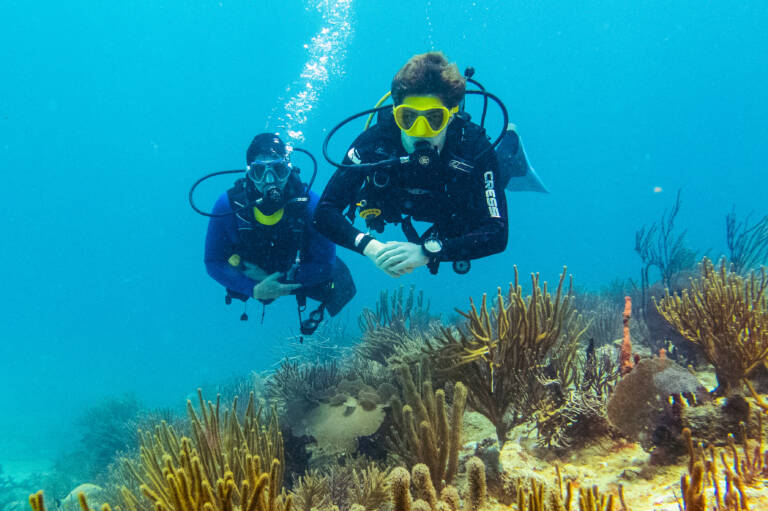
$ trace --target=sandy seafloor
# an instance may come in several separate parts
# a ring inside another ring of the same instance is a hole
[[[574,447],[559,457],[536,447],[534,435],[526,436],[524,425],[512,431],[501,453],[501,462],[504,469],[514,476],[535,478],[556,489],[556,464],[560,469],[563,480],[575,480],[578,486],[590,486],[597,485],[601,493],[610,492],[616,496],[615,510],[621,510],[618,500],[618,486],[622,483],[626,501],[631,511],[678,511],[683,508],[680,484],[681,476],[687,473],[688,456],[681,456],[674,465],[650,465],[650,454],[644,451],[639,444],[621,439],[615,440],[605,438],[583,447]],[[493,434],[493,427],[483,416],[469,411],[465,417],[465,454],[470,454],[476,442]],[[760,487],[747,487],[750,509],[760,511],[768,510],[768,482],[764,481]],[[714,503],[712,487],[707,490],[709,504]],[[496,505],[496,509],[511,509],[507,506]],[[722,478],[719,483],[725,488]]]

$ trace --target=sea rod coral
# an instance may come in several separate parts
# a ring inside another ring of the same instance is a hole
[[[409,368],[403,366],[400,370],[399,380],[403,389],[403,395],[405,406],[398,396],[392,399],[392,413],[395,425],[390,445],[400,460],[409,465],[422,463],[426,465],[438,490],[453,482],[458,470],[458,457],[461,446],[462,423],[467,397],[467,388],[461,383],[456,383],[453,393],[453,404],[449,411],[446,402],[445,391],[441,389],[434,392],[430,381],[423,382],[419,390],[414,382]]]
[[[733,271],[724,258],[717,269],[706,256],[700,264],[701,277],[691,282],[690,289],[674,295],[667,294],[657,305],[659,311],[682,335],[700,347],[707,360],[715,367],[718,383],[718,393],[726,394],[741,387],[742,381],[748,386],[761,406],[768,409],[768,404],[762,403],[747,379],[756,368],[765,363],[768,358],[768,275],[765,267],[744,277]]]
[[[524,297],[516,266],[513,281],[505,298],[499,287],[495,308],[490,312],[485,295],[479,310],[473,302],[469,313],[460,312],[468,321],[456,331],[443,327],[441,337],[429,342],[426,349],[437,365],[437,373],[445,375],[453,381],[462,381],[469,388],[468,401],[470,407],[487,417],[495,426],[499,442],[503,444],[507,433],[512,427],[528,420],[552,398],[554,392],[564,399],[564,389],[576,386],[577,342],[586,328],[572,305],[572,281],[565,287],[567,269],[563,270],[554,296],[550,295],[546,282],[540,287],[538,274],[532,275],[532,294]]]
[[[144,431],[140,436],[140,458],[125,458],[122,462],[123,485],[116,499],[124,511],[154,511],[187,509],[181,503],[187,503],[192,509],[205,508],[208,503],[213,511],[230,509],[234,506],[261,511],[278,511],[290,507],[290,500],[282,494],[284,460],[282,435],[274,412],[263,418],[262,407],[256,407],[252,395],[240,420],[236,400],[229,409],[223,410],[220,401],[206,403],[198,390],[199,412],[188,401],[187,406],[192,433],[191,437],[179,437],[173,428],[164,423],[156,427],[154,433]]]

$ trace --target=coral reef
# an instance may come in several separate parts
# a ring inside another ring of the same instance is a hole
[[[651,359],[630,332],[642,315],[642,299],[626,297],[623,310],[608,299],[582,296],[578,308],[565,268],[554,291],[532,274],[530,293],[524,294],[516,271],[508,293],[501,293],[464,313],[461,323],[437,326],[422,295],[413,289],[382,294],[377,308],[360,317],[365,341],[336,360],[305,362],[286,360],[270,377],[258,379],[276,404],[264,409],[256,402],[253,379],[238,379],[221,388],[233,397],[231,406],[205,401],[199,389],[195,406],[188,401],[186,422],[172,425],[157,415],[151,428],[140,427],[138,453],[126,453],[103,489],[78,481],[74,491],[54,494],[55,511],[76,511],[58,503],[68,493],[67,506],[78,504],[86,511],[106,500],[122,511],[438,511],[509,509],[520,511],[629,511],[629,507],[670,511],[685,508],[690,511],[758,509],[768,498],[760,493],[768,481],[768,452],[762,443],[763,425],[753,398],[735,393],[715,400],[699,381],[714,387],[714,375],[705,368],[681,368],[661,350]],[[736,309],[752,307],[751,315],[765,314],[766,269],[736,281],[722,268],[702,270],[701,299],[691,292],[676,298],[690,309],[704,302],[716,310],[732,303],[732,318],[720,311],[699,333],[720,342],[736,328],[726,322],[742,320],[741,346],[722,353],[751,353],[764,321]],[[670,235],[675,210],[665,227],[642,238],[666,236],[673,246],[681,238]],[[711,297],[704,292],[706,279],[725,281]],[[743,374],[725,370],[737,386],[750,372],[746,365]],[[32,511],[45,511],[41,493],[31,498]],[[711,310],[705,308],[691,317],[707,317]],[[622,283],[612,293],[627,295]],[[688,449],[689,459],[684,467],[681,455]],[[90,488],[95,492],[81,497],[76,494]],[[652,250],[669,250],[663,243]]]
[[[619,358],[619,368],[621,376],[629,373],[634,366],[634,361],[632,355],[632,348],[629,324],[631,316],[632,306],[630,297],[626,295],[624,309],[622,317],[623,327],[623,335]]]
[[[381,508],[388,501],[389,490],[386,470],[382,470],[379,466],[362,456],[355,457],[345,456],[334,461],[313,472],[314,477],[324,479],[325,495],[328,509],[336,508],[340,511],[346,511],[353,509],[360,511],[373,511]],[[298,493],[296,487],[293,493]]]
[[[234,505],[266,510],[281,509],[290,504],[280,494],[283,481],[284,456],[282,436],[274,410],[263,422],[261,407],[256,408],[252,395],[244,412],[242,421],[238,418],[237,401],[232,404],[231,409],[223,411],[220,401],[206,403],[199,390],[199,413],[195,411],[190,401],[186,404],[192,432],[191,438],[179,437],[171,426],[163,423],[156,427],[154,433],[140,432],[140,458],[124,458],[122,465],[123,484],[117,497],[122,509],[129,511],[157,511],[163,509],[182,509],[182,503],[194,507],[210,503],[214,510],[225,510]]]
[[[516,266],[515,277],[506,299],[499,289],[494,310],[490,313],[485,295],[479,311],[473,303],[470,311],[462,314],[468,322],[456,331],[443,328],[441,337],[428,344],[427,351],[436,364],[438,374],[444,374],[453,381],[463,381],[469,388],[469,406],[486,416],[495,426],[499,443],[503,444],[511,427],[526,421],[553,399],[553,393],[564,395],[562,390],[575,384],[576,375],[574,370],[577,357],[577,342],[585,329],[579,316],[572,306],[572,280],[565,290],[566,269],[562,271],[554,298],[550,295],[546,283],[540,288],[538,275],[532,275],[532,295],[524,297]]]
[[[682,427],[690,429],[694,437],[699,441],[718,446],[726,445],[729,434],[739,430],[741,422],[745,424],[750,434],[757,434],[761,413],[759,407],[750,405],[750,401],[740,395],[733,395],[726,398],[718,398],[696,406],[685,406],[680,410],[681,414],[680,422]]]
[[[103,481],[103,471],[118,453],[129,449],[136,442],[136,429],[130,426],[139,418],[140,406],[135,396],[127,395],[125,396],[106,399],[96,405],[89,407],[78,420],[77,424],[82,432],[81,444],[83,452],[89,454],[79,457],[79,465],[87,471],[85,479]]]
[[[288,421],[293,422],[305,414],[307,410],[317,405],[320,401],[330,399],[335,393],[334,389],[342,380],[342,375],[336,362],[332,361],[324,364],[313,364],[301,365],[297,362],[284,360],[276,372],[267,381],[266,388],[268,397],[275,400],[283,411]]]
[[[734,206],[732,212],[726,216],[726,239],[729,252],[729,259],[733,265],[733,269],[738,273],[748,271],[768,262],[768,215],[750,225],[748,216],[742,221],[737,220]]]
[[[752,388],[747,378],[753,370],[765,363],[768,356],[768,297],[766,293],[768,278],[765,267],[744,277],[731,270],[723,258],[718,269],[706,256],[700,264],[701,278],[691,282],[690,289],[674,295],[667,294],[657,306],[661,314],[685,337],[699,346],[707,359],[715,368],[719,385],[718,392],[724,394],[740,388],[742,381]]]
[[[76,487],[60,501],[54,500],[57,505],[57,511],[82,511],[82,504],[83,498],[86,498],[90,505],[94,505],[98,509],[103,505],[105,497],[105,492],[101,487],[89,483],[85,483]]]
[[[645,316],[650,303],[648,292],[650,285],[650,268],[656,268],[660,274],[662,282],[665,287],[671,287],[674,275],[685,269],[691,268],[695,265],[696,253],[687,247],[685,238],[686,230],[679,234],[675,234],[675,220],[681,205],[680,197],[682,193],[678,190],[675,202],[670,209],[664,211],[660,220],[649,227],[643,226],[636,232],[635,241],[635,250],[641,258],[643,265],[641,269],[641,293],[643,316]]]
[[[423,291],[416,292],[414,285],[410,287],[407,296],[403,294],[405,290],[403,286],[390,295],[388,290],[381,291],[375,310],[365,308],[358,319],[358,325],[363,333],[389,326],[397,325],[408,331],[425,330],[433,318],[429,312],[430,305],[429,301],[425,300]]]
[[[583,338],[594,340],[595,346],[599,347],[611,344],[622,335],[622,310],[620,305],[598,294],[586,293],[575,293],[573,302],[573,306],[582,316],[587,326]]]
[[[169,413],[163,416],[158,412],[145,411],[135,396],[128,394],[106,397],[87,407],[78,414],[73,424],[80,434],[76,447],[61,454],[55,461],[55,470],[62,475],[68,490],[79,481],[88,481],[101,485],[105,483],[108,477],[108,467],[120,454],[129,451],[137,442],[137,429],[159,417],[172,421],[174,417]]]
[[[643,307],[639,293],[633,298],[633,313],[630,323],[630,328],[632,339],[636,339],[650,350],[650,354],[657,355],[660,349],[666,349],[668,355],[683,366],[691,365],[696,366],[706,362],[696,345],[680,334],[678,330],[665,319],[654,304],[663,299],[668,290],[670,294],[679,293],[688,288],[691,278],[697,276],[697,272],[686,270],[674,275],[671,287],[666,287],[660,282],[653,284],[646,292],[646,299],[650,302]]]
[[[758,434],[758,441],[754,449],[750,449],[745,429],[741,427],[742,443],[742,456],[739,456],[732,436],[730,436],[728,449],[721,449],[719,455],[711,445],[707,450],[702,444],[694,444],[690,429],[684,429],[683,434],[688,452],[688,472],[681,477],[681,487],[685,511],[738,511],[750,509],[750,495],[749,486],[762,487],[768,482],[768,451],[763,452],[762,432]],[[718,457],[723,467],[722,471],[718,467]],[[712,504],[707,504],[711,493]],[[762,419],[759,430],[762,431]]]
[[[399,380],[403,389],[403,399],[395,397],[392,401],[392,410],[395,426],[390,444],[397,457],[408,465],[422,463],[426,465],[438,491],[448,484],[452,483],[458,468],[458,452],[462,444],[461,435],[464,411],[467,400],[467,388],[461,383],[456,383],[453,392],[453,403],[449,412],[447,408],[445,392],[441,389],[434,392],[430,381],[423,382],[419,390],[414,382],[409,368],[403,366],[399,372]]]
[[[404,467],[398,467],[392,470],[389,479],[391,491],[391,501],[393,511],[408,511],[422,509],[426,511],[478,511],[486,504],[486,489],[484,468],[482,462],[476,458],[471,458],[467,464],[469,484],[464,507],[459,506],[458,493],[454,487],[447,486],[438,494],[428,468],[423,464],[414,465],[410,474]]]
[[[421,358],[421,349],[425,342],[426,336],[424,331],[418,329],[409,330],[400,323],[379,327],[365,332],[360,343],[354,349],[361,358],[373,361],[385,366],[402,362],[408,362]]]
[[[591,339],[584,356],[579,356],[571,370],[574,375],[573,384],[565,385],[558,381],[552,388],[560,391],[553,394],[551,399],[542,403],[542,407],[535,414],[538,442],[540,446],[559,448],[567,448],[579,441],[583,443],[610,433],[610,426],[606,416],[607,402],[619,375],[618,366],[614,357],[604,350],[598,353]]]
[[[143,494],[152,504],[147,506],[140,503],[137,496],[131,495],[126,497],[125,504],[127,510],[150,509],[154,511],[179,511],[195,509],[210,511],[230,511],[235,508],[256,511],[290,511],[292,502],[292,496],[276,495],[280,485],[276,484],[275,467],[280,464],[274,459],[270,473],[264,473],[260,471],[257,460],[248,457],[247,476],[249,478],[236,483],[230,471],[225,474],[225,478],[216,480],[215,487],[203,475],[199,458],[195,457],[190,460],[189,455],[196,455],[197,451],[181,451],[180,465],[176,466],[169,455],[164,461],[163,477],[156,486],[159,494],[144,487]],[[46,511],[42,491],[30,496],[30,505],[33,511]],[[85,493],[78,494],[81,510],[86,511],[95,511],[89,506]],[[101,511],[111,511],[110,505],[105,503],[102,507]]]
[[[569,480],[565,483],[565,493],[563,489],[563,479],[559,467],[556,466],[556,479],[554,485],[549,488],[545,483],[534,478],[530,478],[517,484],[515,493],[516,511],[571,511],[577,509],[581,511],[614,511],[616,499],[621,502],[621,510],[630,511],[625,501],[622,485],[618,489],[618,497],[611,493],[602,492],[597,485],[583,486],[581,481]],[[578,508],[574,508],[574,504],[578,504]]]
[[[330,502],[328,493],[328,482],[327,478],[321,475],[317,471],[313,470],[303,476],[299,477],[293,489],[293,508],[302,511],[308,511],[326,509],[330,507]]]
[[[437,333],[438,318],[431,316],[429,312],[429,302],[424,299],[423,291],[417,292],[412,285],[406,296],[403,287],[390,295],[388,291],[382,291],[375,312],[369,309],[364,309],[358,320],[362,333],[361,342],[353,348],[359,359],[377,364],[381,367],[387,368],[404,363],[416,362],[423,359],[422,349],[427,338]],[[391,379],[391,373],[377,383],[382,383]]]
[[[758,435],[757,444],[752,448],[750,447],[745,424],[741,422],[739,429],[741,440],[742,456],[740,457],[736,448],[734,436],[732,434],[728,436],[729,444],[729,448],[732,458],[732,466],[726,463],[725,457],[721,453],[721,458],[727,474],[733,480],[737,478],[747,485],[756,485],[768,480],[768,450],[763,450],[763,441],[762,434],[763,426],[762,415],[761,413],[758,429]]]
[[[386,471],[381,470],[380,468],[372,463],[362,470],[354,470],[352,483],[349,489],[348,496],[351,506],[358,506],[358,511],[375,511],[381,508],[388,501],[389,485]]]
[[[485,505],[487,496],[487,489],[485,473],[485,467],[482,461],[476,457],[472,457],[467,461],[466,466],[469,489],[467,497],[467,506],[470,511],[477,511]]]
[[[374,434],[380,427],[385,418],[385,413],[381,404],[370,406],[351,397],[343,406],[333,406],[329,404],[322,404],[307,412],[301,423],[302,430],[316,439],[316,449],[313,456],[334,456],[354,453],[358,450],[358,438]]]
[[[19,481],[9,475],[5,475],[2,465],[0,465],[0,510],[5,509],[6,506],[16,501],[27,493],[23,490],[27,485],[27,481]]]

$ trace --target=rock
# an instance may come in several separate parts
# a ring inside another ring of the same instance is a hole
[[[382,404],[387,404],[393,396],[397,393],[397,389],[394,385],[387,383],[382,383],[377,389],[377,394],[379,395]]]
[[[628,481],[632,481],[637,480],[641,473],[641,469],[637,468],[627,468],[622,471],[619,476],[623,480]]]
[[[352,396],[356,395],[358,386],[362,383],[360,380],[342,380],[336,387],[337,392],[347,394]]]
[[[652,358],[641,360],[630,373],[620,379],[609,400],[607,407],[608,418],[612,425],[628,438],[641,443],[645,449],[678,441],[682,428],[680,424],[680,405],[671,403],[670,397],[684,395],[691,396],[693,401],[701,403],[709,401],[709,396],[706,390],[692,373],[669,359]]]
[[[372,460],[384,462],[389,454],[390,431],[393,426],[393,419],[389,408],[385,408],[385,418],[379,427],[373,434],[359,436],[357,440],[358,444],[356,453],[367,457]]]
[[[503,470],[500,476],[500,483],[499,488],[489,487],[489,494],[503,504],[508,506],[517,500],[517,489],[522,486],[526,489],[530,489],[532,479],[546,487],[550,485],[554,479],[550,476],[545,475],[546,470],[551,467],[549,463],[538,458],[516,441],[507,441],[500,455]]]
[[[462,429],[463,429],[462,435],[464,442],[476,441],[479,442],[489,438],[495,440],[497,437],[495,427],[485,416],[473,411],[468,410],[464,413]]]
[[[96,485],[89,483],[84,483],[75,488],[62,500],[60,509],[63,511],[81,511],[78,494],[83,493],[85,496],[89,506],[93,509],[99,509],[104,503],[102,499],[103,489]]]
[[[702,406],[690,407],[685,407],[682,411],[681,421],[683,426],[691,430],[693,438],[698,442],[720,446],[726,445],[729,433],[733,435],[740,442],[739,423],[744,422],[747,426],[747,434],[751,437],[757,437],[759,408],[755,406],[750,406],[749,401],[738,395],[727,398],[722,398]]]
[[[328,404],[331,406],[340,406],[346,403],[348,397],[346,394],[340,393],[336,393],[330,400]]]
[[[288,427],[282,430],[286,465],[284,473],[284,483],[289,484],[291,481],[292,474],[303,474],[308,468],[310,463],[311,453],[307,448],[311,444],[315,443],[315,439],[308,435],[294,435],[292,428]]]
[[[537,483],[543,485],[544,499],[545,502],[551,500],[551,495],[557,491],[551,481],[547,481],[538,473],[528,470],[517,470],[513,472],[504,471],[501,476],[501,481],[500,488],[497,493],[493,493],[489,486],[489,494],[498,500],[500,504],[507,506],[511,505],[517,501],[518,488],[522,488],[526,490],[531,490],[533,480]]]
[[[364,398],[360,398],[359,403],[362,408],[367,411],[371,411],[376,409],[377,405],[375,401]]]
[[[366,410],[370,411],[376,408],[380,400],[379,396],[374,392],[363,391],[359,393],[357,400],[359,404]]]

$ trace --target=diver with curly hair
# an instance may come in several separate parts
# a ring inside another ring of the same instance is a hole
[[[313,223],[318,231],[337,244],[365,255],[379,268],[394,278],[424,266],[436,274],[440,262],[451,262],[458,273],[469,271],[469,261],[501,252],[506,248],[508,233],[507,205],[496,152],[483,127],[472,122],[460,107],[465,97],[467,78],[438,51],[413,56],[395,75],[391,85],[392,106],[373,109],[378,115],[376,124],[359,135],[354,141],[324,190],[314,214]],[[374,238],[370,231],[383,233],[385,224],[400,224],[407,241],[387,241]],[[368,232],[360,231],[353,224],[356,215],[365,220]],[[413,224],[414,220],[432,224],[420,235]],[[358,115],[344,121],[328,134],[329,139],[337,128]],[[502,108],[506,120],[506,110],[498,99],[494,98]]]

